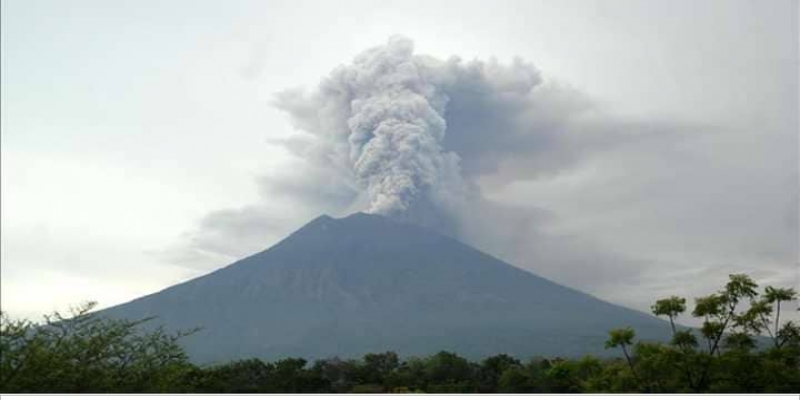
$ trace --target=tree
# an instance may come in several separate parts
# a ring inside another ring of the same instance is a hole
[[[268,392],[285,393],[301,393],[305,391],[316,391],[319,382],[315,382],[307,372],[306,368],[307,360],[300,358],[286,358],[277,361],[271,364],[271,372],[268,383]]]
[[[386,378],[399,367],[400,364],[398,355],[394,352],[387,352],[383,353],[372,353],[364,355],[363,359],[364,381],[361,383],[369,383],[381,385],[386,389]]]
[[[653,313],[658,316],[667,316],[669,319],[673,334],[673,335],[677,334],[674,322],[674,318],[675,318],[686,310],[686,299],[674,296],[665,299],[657,300],[655,304],[651,308]]]
[[[605,348],[612,348],[621,347],[624,355],[629,364],[632,365],[631,359],[628,350],[628,346],[632,345],[635,334],[634,330],[629,327],[626,328],[616,329],[609,332],[609,338],[605,344]]]
[[[771,286],[766,286],[763,301],[769,304],[775,304],[776,313],[775,314],[774,328],[770,331],[767,321],[765,321],[765,328],[773,339],[775,347],[780,348],[787,342],[798,336],[798,328],[790,321],[781,328],[780,321],[781,303],[790,301],[797,300],[797,293],[795,289],[791,288],[775,288]]]
[[[501,354],[484,359],[480,364],[478,372],[479,378],[479,385],[482,392],[489,392],[496,391],[501,376],[509,369],[515,367],[521,367],[521,361],[506,354]]]
[[[358,364],[353,360],[342,360],[337,358],[316,360],[311,369],[313,375],[319,379],[328,383],[332,392],[339,393],[347,393],[358,382],[356,379]]]
[[[387,380],[390,387],[404,387],[411,391],[425,390],[429,381],[428,376],[426,372],[428,359],[416,357],[410,357],[401,363],[399,367],[388,376]]]
[[[634,368],[633,362],[627,348],[632,345],[635,334],[634,330],[628,326],[626,328],[616,329],[609,332],[609,338],[605,344],[605,349],[621,347],[623,353],[630,370],[637,382],[641,383]]]
[[[179,339],[194,332],[180,332],[168,335],[161,327],[147,330],[141,325],[152,319],[133,321],[107,319],[89,311],[97,304],[90,302],[72,310],[71,317],[65,317],[58,313],[45,316],[45,323],[40,324],[22,320],[13,320],[3,313],[0,325],[0,392],[124,392],[129,391],[142,392],[180,390],[183,380],[192,369],[185,353],[178,344]]]
[[[701,334],[707,345],[707,350],[699,351],[694,329],[677,329],[673,320],[685,310],[685,300],[675,296],[659,300],[651,308],[655,315],[668,317],[673,335],[669,345],[654,343],[637,343],[629,354],[634,333],[630,328],[611,331],[606,347],[622,347],[631,374],[638,384],[648,390],[663,391],[752,391],[784,390],[790,382],[800,382],[800,329],[790,321],[780,325],[779,311],[781,302],[797,300],[797,293],[792,289],[777,289],[769,286],[759,298],[758,286],[748,275],[732,274],[723,289],[710,295],[696,298],[692,315],[702,319]],[[619,374],[615,377],[607,377],[613,369],[608,368],[600,375],[601,379],[590,382],[592,389],[600,384],[615,387],[614,379],[625,378]],[[767,331],[773,339],[772,349],[758,353],[758,336]],[[773,310],[776,317],[772,321]]]
[[[533,388],[531,384],[531,379],[526,370],[518,366],[514,366],[503,371],[497,382],[497,391],[504,393],[522,393],[531,392]]]
[[[426,379],[428,382],[427,390],[433,392],[465,392],[470,391],[469,383],[473,376],[473,368],[470,362],[454,353],[442,351],[426,359],[425,371]]]
[[[215,393],[257,393],[269,389],[270,377],[273,368],[259,359],[247,359],[216,366],[211,366],[204,371],[202,378],[195,381],[195,387],[201,391]]]
[[[757,294],[756,288],[759,286],[745,274],[731,274],[724,290],[706,297],[696,298],[696,305],[692,315],[696,317],[703,317],[704,321],[701,331],[709,346],[709,355],[714,355],[719,349],[719,345],[726,330],[737,317],[736,309],[742,299],[753,299]]]
[[[551,392],[564,393],[580,393],[585,392],[587,388],[586,382],[602,372],[602,366],[599,360],[590,356],[586,356],[579,360],[558,360],[552,363],[546,371],[544,375],[547,387]]]

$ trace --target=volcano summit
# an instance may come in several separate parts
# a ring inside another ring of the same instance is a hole
[[[267,359],[292,356],[313,359],[327,357],[350,357],[372,352],[395,351],[402,356],[421,355],[445,350],[476,358],[502,353],[518,356],[572,356],[603,353],[603,344],[609,329],[631,325],[642,339],[665,339],[669,330],[664,321],[640,312],[614,305],[519,269],[451,238],[420,227],[376,215],[359,213],[340,219],[320,216],[272,247],[206,275],[100,312],[107,316],[134,319],[152,316],[169,330],[201,327],[199,332],[183,340],[190,356],[199,362],[218,362],[241,358],[261,357]]]

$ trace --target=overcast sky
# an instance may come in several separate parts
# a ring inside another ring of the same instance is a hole
[[[90,299],[108,307],[200,275],[269,246],[318,214],[353,212],[353,205],[337,202],[333,186],[313,191],[288,183],[307,179],[287,143],[302,133],[275,94],[298,87],[312,91],[337,66],[350,64],[355,56],[399,33],[413,41],[415,54],[510,64],[515,56],[533,65],[556,95],[537,98],[538,108],[520,130],[546,119],[575,133],[559,148],[532,148],[496,156],[504,162],[497,168],[471,174],[485,200],[498,210],[496,224],[480,221],[461,239],[525,269],[608,300],[646,311],[656,296],[676,294],[694,298],[722,286],[728,273],[746,272],[766,284],[800,287],[798,252],[798,9],[797,1],[386,1],[158,1],[2,1],[2,203],[2,309],[29,318]],[[575,122],[570,110],[591,108],[591,123]],[[461,154],[466,169],[471,159]]]

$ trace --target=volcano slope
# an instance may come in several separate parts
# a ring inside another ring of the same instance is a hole
[[[203,330],[181,340],[194,361],[208,363],[255,357],[270,359],[294,356],[315,359],[331,357],[355,357],[369,352],[394,351],[402,356],[425,355],[445,350],[476,359],[504,352],[519,357],[605,355],[604,342],[610,328],[632,326],[640,339],[667,340],[669,330],[668,323],[646,314],[609,303],[522,270],[446,236],[430,230],[377,215],[358,213],[344,218],[318,217],[274,246],[211,273],[101,312],[105,316],[133,319],[156,316],[155,322],[170,330],[199,328]]]

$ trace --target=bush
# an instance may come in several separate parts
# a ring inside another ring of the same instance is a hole
[[[91,313],[94,303],[88,303],[72,312],[68,318],[56,313],[46,316],[43,324],[32,323],[26,320],[16,321],[9,319],[6,314],[0,314],[0,392],[160,392],[185,390],[184,379],[193,368],[183,350],[177,343],[179,338],[190,333],[167,334],[163,329],[159,328],[145,332],[139,328],[147,319],[138,321],[110,320]]]

